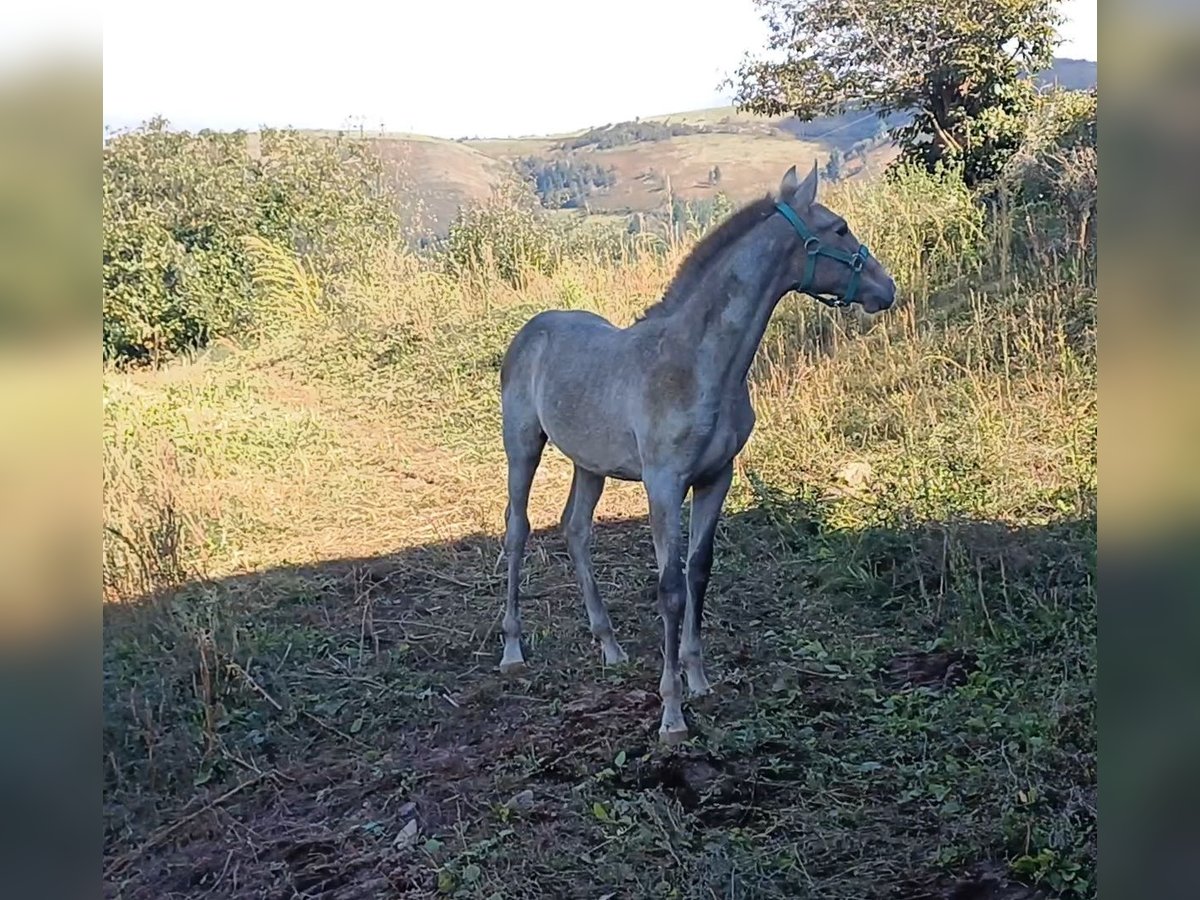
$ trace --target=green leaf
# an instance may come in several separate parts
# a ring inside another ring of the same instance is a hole
[[[597,819],[603,822],[610,822],[612,821],[610,816],[604,805],[600,801],[595,801],[592,807],[592,812]]]

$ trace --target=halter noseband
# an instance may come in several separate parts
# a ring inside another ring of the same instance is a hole
[[[851,270],[850,281],[843,296],[830,298],[822,295],[810,294],[830,307],[848,307],[856,297],[860,284],[861,272],[870,254],[865,244],[861,244],[854,253],[848,253],[839,249],[822,245],[819,239],[811,232],[798,215],[787,203],[780,201],[775,204],[776,209],[789,221],[803,242],[807,255],[806,265],[803,279],[790,289],[802,293],[808,293],[814,276],[817,257],[823,255],[848,265]]]

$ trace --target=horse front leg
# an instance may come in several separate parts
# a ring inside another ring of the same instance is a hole
[[[690,696],[700,696],[708,693],[711,688],[704,671],[701,632],[704,601],[713,559],[713,550],[716,526],[732,480],[732,462],[707,483],[694,485],[692,491],[691,514],[686,578],[687,598],[682,627],[681,652],[682,661]]]
[[[675,745],[688,739],[688,730],[682,709],[682,681],[679,664],[680,628],[686,602],[686,586],[681,558],[682,546],[680,512],[685,490],[683,480],[672,473],[649,473],[644,479],[650,507],[650,520],[658,566],[658,606],[664,627],[663,667],[660,683],[660,694],[662,702],[662,718],[659,732],[661,742]]]

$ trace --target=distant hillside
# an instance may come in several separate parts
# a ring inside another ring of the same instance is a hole
[[[505,162],[457,142],[423,137],[391,137],[385,135],[374,140],[382,157],[394,166],[402,184],[407,178],[414,184],[423,209],[421,225],[424,230],[445,234],[462,204],[485,201],[512,171]]]
[[[775,185],[781,173],[793,164],[804,170],[816,162],[823,166],[835,146],[847,153],[859,145],[862,152],[843,169],[848,177],[883,167],[896,153],[881,136],[877,118],[870,115],[855,128],[839,127],[840,123],[807,123],[801,128],[787,120],[758,117],[728,107],[679,113],[600,125],[569,134],[550,137],[461,141],[467,147],[527,171],[574,169],[589,173],[611,173],[602,178],[584,178],[599,185],[564,204],[558,190],[543,199],[549,207],[568,205],[606,214],[628,214],[662,209],[669,196],[685,200],[701,200],[721,192],[736,203],[749,200]]]
[[[792,117],[767,118],[740,112],[731,106],[651,116],[624,122],[600,124],[568,134],[504,139],[463,139],[452,141],[409,135],[383,135],[375,138],[385,158],[403,165],[429,213],[426,226],[443,235],[461,204],[484,199],[518,168],[540,184],[547,207],[581,208],[597,214],[618,215],[663,209],[669,196],[698,201],[722,192],[736,203],[746,201],[775,185],[781,172],[792,164],[803,170],[816,162],[823,166],[835,149],[848,157],[841,174],[851,179],[883,168],[897,153],[883,132],[907,120],[901,113],[882,120],[868,109],[802,122]],[[1097,84],[1095,61],[1057,58],[1051,68],[1037,77],[1039,84],[1087,90]]]
[[[559,160],[569,160],[578,165],[613,171],[612,184],[587,195],[583,204],[592,211],[610,213],[647,212],[664,206],[669,194],[685,200],[699,199],[722,192],[735,202],[747,201],[777,183],[780,174],[793,164],[804,170],[815,161],[823,165],[830,152],[824,143],[799,140],[776,128],[766,133],[753,129],[738,131],[684,134],[659,140],[632,142],[598,149],[594,144],[567,150],[558,145],[542,146],[539,154],[530,154],[527,142],[515,142],[511,147],[502,141],[487,142],[486,150],[499,159],[514,163],[534,156],[548,166]],[[888,148],[878,148],[871,159],[878,163],[888,152]]]
[[[1091,60],[1064,58],[1055,58],[1051,69],[1038,75],[1038,81],[1043,85],[1055,84],[1067,90],[1089,90],[1097,86],[1097,62]]]

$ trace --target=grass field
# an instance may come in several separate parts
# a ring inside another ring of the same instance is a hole
[[[848,184],[831,200],[899,276],[901,302],[873,321],[792,297],[780,306],[751,373],[759,426],[739,462],[719,534],[704,635],[713,696],[685,706],[694,739],[674,750],[657,743],[660,626],[654,606],[652,547],[640,485],[611,483],[598,509],[595,574],[632,663],[618,670],[601,667],[557,523],[571,475],[568,462],[550,449],[534,484],[523,602],[530,671],[512,680],[498,675],[504,461],[499,437],[498,364],[507,340],[529,315],[548,307],[593,309],[624,325],[657,297],[686,247],[613,265],[571,260],[518,291],[488,273],[456,281],[390,255],[344,309],[287,317],[260,343],[222,345],[164,369],[105,373],[105,890],[108,897],[751,897],[892,898],[1094,896],[1095,850],[1095,369],[1091,269],[1051,255],[1030,266],[991,243],[969,255],[949,230],[930,236],[922,196]]]

